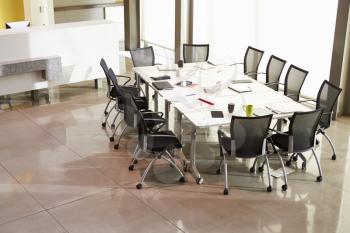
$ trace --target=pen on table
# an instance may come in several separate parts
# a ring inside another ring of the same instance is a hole
[[[198,98],[198,100],[210,105],[214,105],[215,104],[211,102],[201,98]]]
[[[197,94],[192,93],[194,94],[186,94],[186,96],[193,96]]]

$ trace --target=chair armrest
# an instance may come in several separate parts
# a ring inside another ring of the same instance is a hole
[[[143,112],[142,111],[143,116],[147,117],[152,116],[150,117],[154,116],[157,116],[161,118],[163,117],[164,113],[162,112],[154,112],[149,110],[146,112],[147,111]]]
[[[244,63],[232,63],[234,64],[230,64],[229,66],[240,65],[244,65]]]
[[[227,133],[222,130],[222,129],[218,129],[218,135],[220,138],[225,137],[230,137],[226,134]]]
[[[265,83],[266,86],[276,85],[277,84],[281,84],[278,82],[271,82],[269,83]]]
[[[276,132],[274,133],[285,135],[290,135],[286,132],[282,132],[274,129],[269,129],[269,131]]]
[[[267,74],[264,72],[246,72],[245,74],[247,75],[252,74]]]
[[[316,100],[312,99],[305,99],[307,100],[303,100],[299,101],[299,103],[308,102],[315,102],[316,104]]]
[[[130,82],[131,81],[131,77],[123,75],[117,75],[117,77],[122,77],[127,79],[127,81],[123,84],[121,85],[123,86]]]
[[[209,61],[205,61],[209,64],[214,66],[218,66],[213,63]]]

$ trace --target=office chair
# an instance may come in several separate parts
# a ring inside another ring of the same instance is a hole
[[[308,71],[302,69],[294,65],[290,65],[290,66],[287,72],[284,84],[284,95],[285,95],[289,97],[295,101],[299,101],[300,96],[300,92],[306,78],[308,74]]]
[[[276,91],[280,90],[279,89],[279,83],[280,77],[282,73],[284,67],[286,63],[286,61],[276,56],[272,55],[271,55],[267,65],[265,76],[266,76],[266,81],[265,85]]]
[[[275,152],[276,150],[276,145],[279,149],[277,152],[279,154],[291,154],[291,157],[286,161],[290,161],[294,154],[298,154],[302,158],[303,162],[303,168],[306,168],[306,159],[302,153],[311,150],[318,166],[319,174],[316,181],[321,182],[322,180],[322,171],[320,163],[318,159],[314,150],[315,144],[315,136],[317,132],[321,117],[323,113],[323,109],[321,108],[316,110],[305,112],[295,112],[292,117],[289,126],[289,130],[286,132],[280,132],[273,130],[278,133],[273,135],[269,138]]]
[[[144,118],[147,118],[146,125],[148,130],[152,132],[156,132],[168,122],[163,117],[164,114],[161,112],[153,112],[145,107],[149,107],[144,104],[144,100],[139,98],[135,97],[129,93],[122,89],[120,89],[119,92],[121,101],[124,106],[123,111],[124,109],[124,119],[125,125],[122,130],[122,132],[118,139],[118,142],[113,147],[118,150],[120,141],[123,136],[126,129],[129,128],[137,128],[137,123],[135,113],[135,109],[141,112]],[[131,104],[131,99],[133,99],[136,104],[135,108]]]
[[[251,117],[246,117],[232,116],[230,127],[230,136],[226,136],[222,130],[218,130],[218,135],[220,150],[220,154],[222,158],[220,162],[219,167],[215,173],[220,174],[222,165],[224,165],[225,177],[225,182],[224,195],[228,195],[229,191],[228,183],[226,154],[240,158],[248,159],[252,158],[256,158],[261,156],[265,157],[265,159],[268,171],[268,177],[269,185],[267,188],[267,193],[272,191],[270,170],[268,157],[266,153],[266,139],[268,135],[268,130],[272,119],[272,115],[265,115],[267,116]]]
[[[119,86],[118,82],[117,81],[117,75],[115,75],[114,71],[110,68],[108,71],[108,77],[113,85],[116,91],[117,97],[117,113],[115,117],[115,121],[117,119],[119,115],[124,113],[124,108],[125,104],[123,98],[121,98],[121,93],[123,92],[128,94],[138,99],[139,101],[137,102],[139,110],[140,109],[148,109],[148,102],[145,97],[143,97],[139,96],[140,90],[138,87],[132,86]],[[122,119],[115,128],[113,133],[111,137],[110,136],[110,141],[113,142],[115,134],[120,125],[122,121]]]
[[[177,165],[173,157],[172,152],[182,148],[182,146],[180,142],[177,138],[172,131],[161,131],[153,132],[148,129],[147,124],[144,117],[140,111],[135,109],[136,116],[137,121],[138,133],[138,143],[140,150],[146,153],[153,155],[154,157],[148,165],[145,170],[142,176],[140,182],[136,186],[137,189],[142,189],[143,184],[146,177],[155,162],[159,159],[163,159],[170,163],[181,175],[179,182],[185,182],[185,176],[183,172]],[[130,101],[135,101],[132,97]],[[136,102],[134,102],[134,106],[137,106]]]
[[[204,62],[208,61],[209,53],[209,44],[183,44],[183,55],[184,63]]]
[[[126,99],[125,106],[124,119],[126,123],[126,126],[132,128],[136,128],[137,130],[137,123],[138,121],[136,111],[140,111],[143,117],[146,127],[149,132],[155,133],[159,131],[163,126],[167,124],[167,120],[163,118],[163,113],[161,112],[155,112],[148,110],[142,110],[138,109],[137,104],[136,104],[138,100],[135,98],[131,97]],[[131,172],[134,168],[134,166],[137,162],[138,155],[140,154],[141,150],[139,144],[137,144],[133,154],[133,157],[131,165],[130,164],[128,168]]]
[[[104,72],[106,78],[107,84],[107,98],[109,99],[104,110],[105,119],[103,123],[102,122],[102,127],[105,127],[108,119],[113,109],[116,109],[117,99],[116,100],[117,96],[116,90],[115,88],[108,77],[108,67],[103,57],[100,61],[100,66],[101,66]],[[123,85],[124,86],[128,83],[130,82],[131,78],[127,76],[121,75],[118,76],[121,77],[128,79],[127,80]],[[108,110],[108,108],[110,104],[113,101],[115,101],[115,103],[113,107]],[[116,120],[115,118],[111,126],[113,129],[115,126],[115,120]]]
[[[246,75],[256,80],[257,80],[258,68],[262,58],[264,51],[248,46],[247,50],[246,50],[243,63],[237,63],[231,64],[231,66],[236,65],[243,65],[244,73]]]
[[[155,65],[155,58],[154,51],[152,46],[148,46],[150,47],[139,48],[135,48],[137,49],[130,50],[130,55],[131,53],[132,60],[134,67],[152,66]]]
[[[330,127],[332,119],[332,115],[333,109],[338,98],[342,90],[342,89],[332,84],[328,81],[324,80],[319,90],[316,100],[304,100],[299,102],[305,102],[312,101],[316,102],[316,109],[322,108],[324,109],[317,132],[317,134],[322,134],[326,139],[329,143],[332,149],[333,154],[332,156],[332,160],[336,160],[336,155],[334,146],[331,140],[326,134],[326,130]]]

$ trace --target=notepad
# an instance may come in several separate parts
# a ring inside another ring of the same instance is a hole
[[[224,116],[222,111],[211,111],[211,114],[212,118],[223,118]]]
[[[156,81],[162,80],[166,80],[172,78],[168,75],[161,75],[163,76],[151,77],[151,78]]]
[[[159,71],[176,71],[178,69],[178,65],[176,64],[170,64],[166,65],[160,65],[157,67]]]
[[[170,90],[174,88],[168,81],[159,81],[157,82],[152,82],[152,85],[158,90]]]
[[[235,80],[232,80],[233,85],[234,84],[247,83],[252,83],[253,81],[249,79],[239,79]]]
[[[252,91],[251,87],[250,87],[246,85],[230,85],[228,88],[236,92],[241,93],[250,92]]]

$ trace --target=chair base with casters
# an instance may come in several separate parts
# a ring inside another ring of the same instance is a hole
[[[271,123],[272,115],[266,115],[268,116],[253,117],[249,118],[245,117],[232,116],[230,128],[231,136],[226,136],[225,132],[220,129],[218,131],[218,135],[220,154],[222,158],[216,173],[220,175],[222,166],[223,166],[225,175],[225,184],[223,194],[228,196],[229,190],[228,179],[227,156],[246,159],[255,159],[254,163],[253,168],[250,169],[251,172],[255,172],[255,167],[256,159],[260,157],[264,157],[266,163],[268,174],[268,181],[269,183],[266,189],[267,193],[272,191],[271,175],[268,156],[266,152],[266,139],[268,131],[268,128]]]
[[[271,142],[273,147],[277,146],[279,148],[278,153],[283,154],[287,154],[287,155],[291,154],[287,160],[286,162],[286,166],[290,166],[291,165],[291,161],[298,156],[303,160],[302,169],[306,169],[306,159],[302,153],[307,151],[302,151],[290,153],[288,153],[288,135],[286,135],[276,134],[271,137]],[[315,158],[317,165],[319,173],[319,177],[318,175],[316,179],[317,182],[321,182],[323,179],[323,175],[319,159],[318,159],[316,154],[314,148],[311,149],[314,158]]]
[[[184,172],[178,167],[176,163],[171,154],[166,148],[165,150],[156,154],[155,153],[155,158],[153,158],[144,171],[140,181],[136,186],[137,189],[142,189],[144,182],[144,181],[148,174],[150,170],[158,159],[162,159],[168,162],[172,167],[176,169],[181,176],[179,180],[179,182],[183,183],[186,181]],[[128,170],[133,170],[133,168],[131,169]]]
[[[331,140],[327,135],[324,129],[320,128],[317,133],[319,134],[319,133],[323,135],[326,139],[330,145],[332,150],[332,154],[333,153],[331,157],[332,160],[336,160],[337,157],[336,156],[335,148]]]

